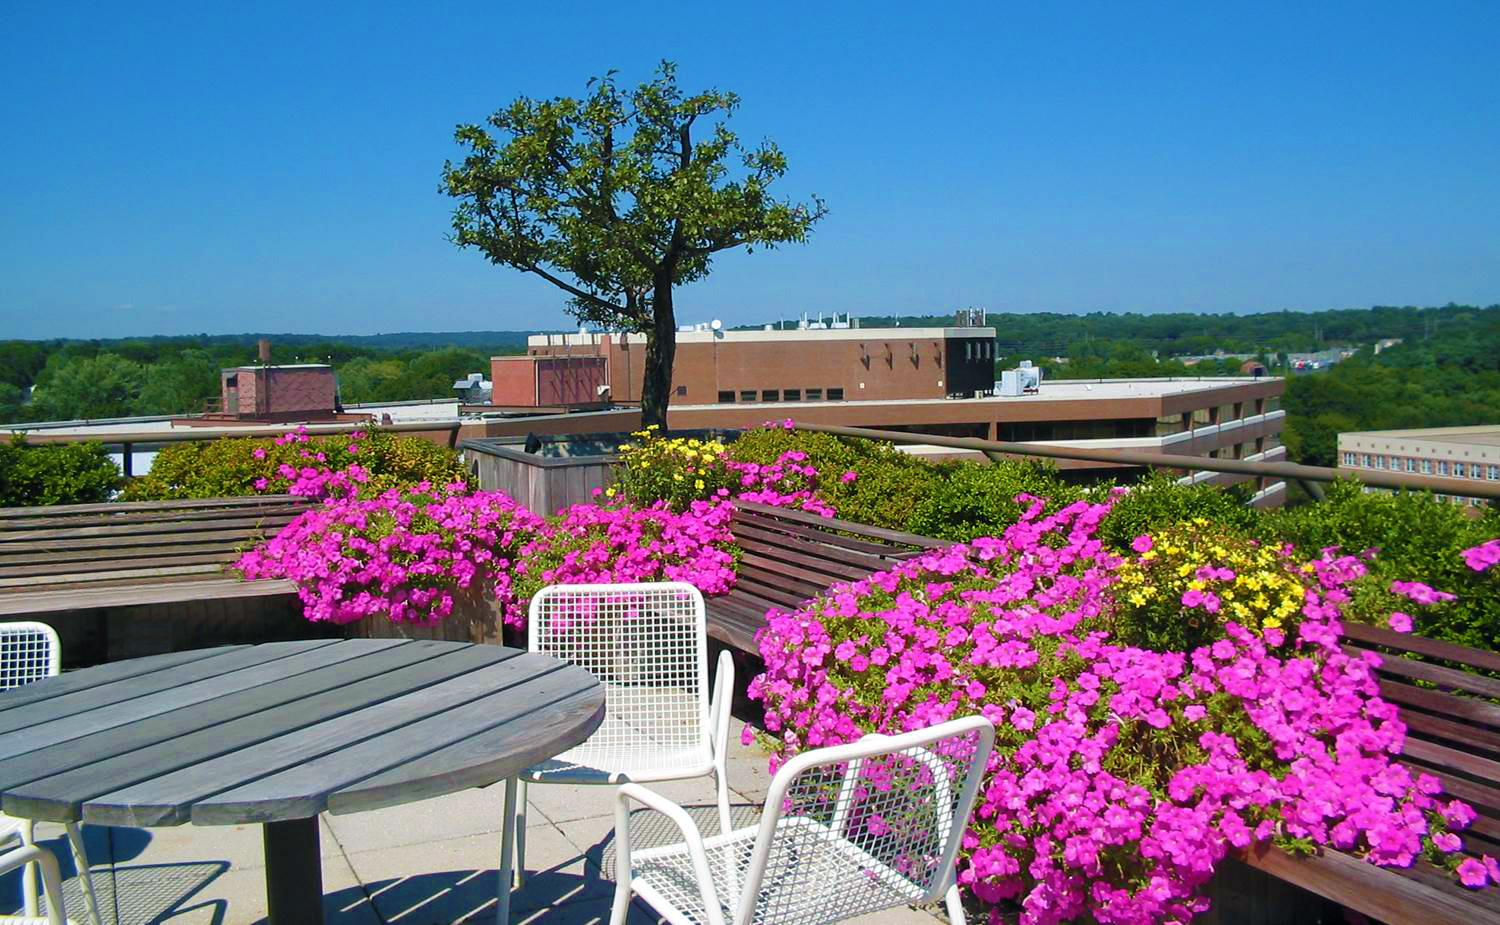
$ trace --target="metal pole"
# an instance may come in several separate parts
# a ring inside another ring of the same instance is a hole
[[[309,818],[267,822],[263,826],[264,855],[266,863],[267,917],[271,925],[288,925],[292,923],[320,925],[324,922],[323,887],[320,850],[319,819],[315,816]]]

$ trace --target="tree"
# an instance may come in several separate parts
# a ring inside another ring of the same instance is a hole
[[[145,366],[111,353],[101,353],[93,357],[76,356],[54,366],[52,361],[60,354],[53,355],[33,395],[34,411],[33,418],[39,420],[66,420],[123,417],[137,413],[139,397],[147,376]]]
[[[665,425],[675,348],[674,288],[707,276],[713,255],[726,250],[804,241],[813,224],[827,212],[815,195],[810,206],[773,199],[767,188],[787,170],[787,159],[772,141],[746,149],[724,123],[740,104],[736,94],[712,90],[686,97],[677,86],[675,64],[663,61],[653,80],[627,92],[618,89],[612,73],[589,81],[589,96],[535,101],[522,96],[489,118],[488,126],[459,125],[454,138],[470,152],[461,164],[445,163],[443,191],[460,201],[453,214],[454,243],[481,250],[492,262],[537,275],[569,294],[570,311],[582,322],[621,328],[646,335],[642,413],[644,423]],[[717,117],[714,125],[700,132],[704,121]]]

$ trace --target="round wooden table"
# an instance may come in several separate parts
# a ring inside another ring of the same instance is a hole
[[[318,812],[347,813],[382,808],[509,780],[524,769],[584,741],[600,723],[606,706],[603,689],[588,672],[553,658],[503,647],[428,640],[359,639],[298,641],[180,652],[118,662],[73,672],[0,694],[0,804],[8,814],[39,820],[127,826],[263,824],[269,920],[274,923],[323,922]],[[502,883],[508,882],[509,846],[502,850]]]

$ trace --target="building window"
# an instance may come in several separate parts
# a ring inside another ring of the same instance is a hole
[[[810,388],[806,390],[806,398],[810,401],[818,401],[822,400],[823,394],[823,390],[820,388]]]
[[[785,389],[783,393],[783,397],[785,401],[801,401],[801,389]]]
[[[1417,470],[1417,460],[1408,457],[1405,461],[1405,470],[1409,473],[1415,473]]]
[[[1500,465],[1490,465],[1488,468],[1488,480],[1500,480]]]
[[[1375,467],[1378,469],[1386,469],[1386,458],[1382,455],[1377,455],[1375,458]]]
[[[731,390],[719,390],[717,399],[719,403],[734,403],[736,399],[736,393]]]
[[[755,390],[742,390],[740,393],[740,400],[746,402],[754,402],[758,396]]]
[[[1437,474],[1441,476],[1445,476],[1449,475],[1449,465],[1447,461],[1439,461],[1437,465]]]
[[[676,394],[679,396],[687,396],[687,389],[686,385],[678,385],[676,388]]]
[[[827,398],[831,401],[840,401],[844,400],[844,388],[829,388],[827,391]]]
[[[1254,405],[1254,413],[1259,416],[1265,412],[1265,399],[1256,399]]]
[[[1466,476],[1466,468],[1464,463],[1460,462],[1453,463],[1452,472],[1453,476],[1461,478]]]
[[[1343,452],[1343,464],[1347,467],[1354,467],[1356,464],[1356,455],[1352,452]]]
[[[1370,454],[1362,454],[1361,459],[1361,465],[1366,468],[1373,468],[1372,462],[1372,458]]]
[[[1421,470],[1423,474],[1427,474],[1429,475],[1433,473],[1433,464],[1431,460],[1425,459],[1421,461]]]
[[[778,390],[767,389],[761,391],[761,401],[774,402],[779,400],[779,394]]]

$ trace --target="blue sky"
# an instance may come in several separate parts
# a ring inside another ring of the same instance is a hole
[[[783,195],[821,194],[832,211],[805,246],[721,257],[711,278],[678,291],[679,319],[740,323],[810,312],[925,313],[976,305],[999,311],[1251,311],[1500,301],[1500,85],[1494,61],[1500,2],[1339,3],[555,4],[392,5],[360,4],[43,4],[14,0],[0,20],[0,338],[271,331],[340,333],[567,327],[562,296],[540,279],[497,267],[446,242],[451,202],[436,189],[455,122],[478,121],[515,96],[580,95],[588,77],[616,67],[624,84],[646,79],[659,58],[676,59],[684,88],[719,86],[744,98],[733,125],[748,140],[773,137],[791,158]]]

